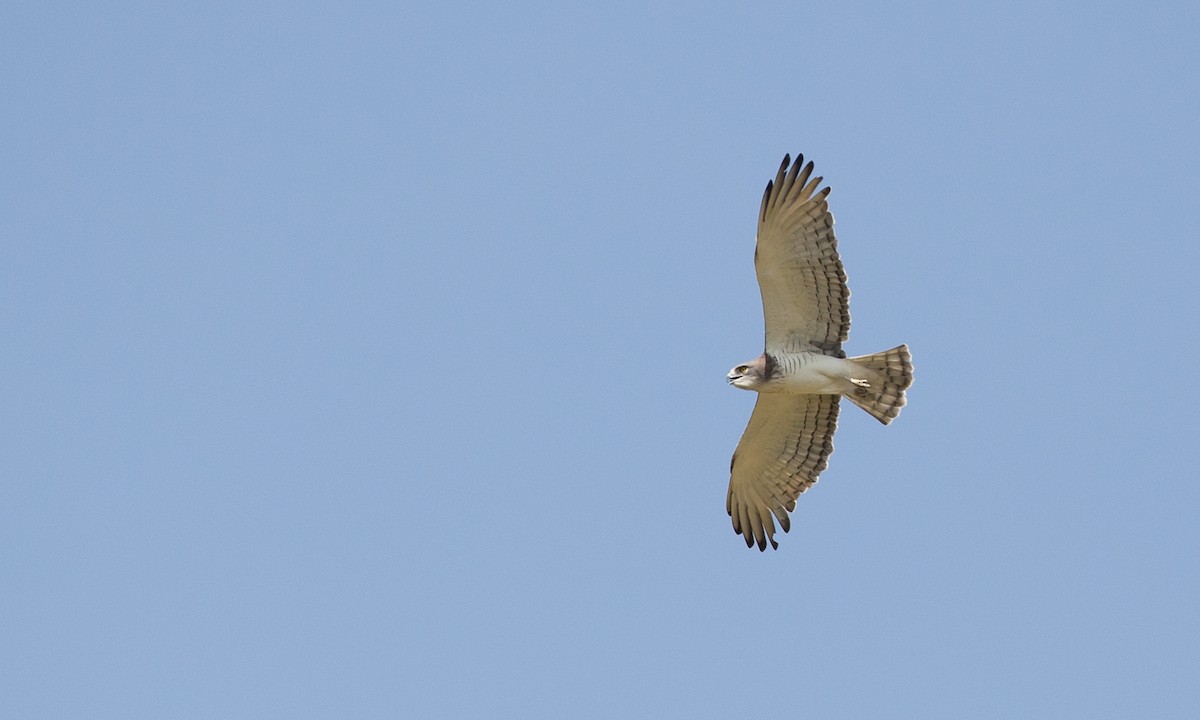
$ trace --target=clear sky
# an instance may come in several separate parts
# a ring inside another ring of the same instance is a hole
[[[0,17],[0,710],[8,718],[1194,718],[1200,715],[1200,489],[1196,470],[1200,241],[1200,11],[1194,3],[608,3],[6,3]],[[761,189],[787,152],[810,156],[826,179],[853,294],[851,355],[909,343],[917,369],[906,412],[887,428],[846,403],[830,467],[800,502],[778,552],[747,551],[724,512],[729,459],[755,399],[726,385],[726,370],[762,351],[762,316],[751,260]]]

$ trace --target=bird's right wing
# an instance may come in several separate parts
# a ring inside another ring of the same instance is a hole
[[[789,157],[785,157],[774,181],[769,182],[764,192],[759,218],[755,256],[755,266],[762,296],[765,324],[765,347],[769,354],[780,354],[815,349],[830,355],[845,357],[840,345],[847,340],[850,325],[849,292],[834,233],[834,220],[827,203],[828,187],[818,191],[822,177],[811,178],[813,163],[805,163],[801,154],[789,168]]]
[[[840,395],[794,395],[778,393],[759,393],[756,405],[731,462],[731,478],[727,498],[727,507],[735,532],[744,536],[747,546],[757,545],[763,551],[768,542],[775,548],[773,514],[786,533],[790,528],[789,512],[794,510],[797,497],[815,482],[833,450],[832,438],[836,427]]]

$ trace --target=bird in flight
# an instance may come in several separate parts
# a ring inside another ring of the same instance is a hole
[[[726,377],[731,386],[759,393],[754,409],[732,459],[727,508],[735,533],[742,535],[748,547],[776,547],[775,520],[787,533],[797,497],[816,482],[832,451],[840,400],[843,396],[886,425],[896,418],[906,402],[905,392],[914,379],[911,357],[906,344],[872,355],[847,357],[841,346],[847,340],[850,322],[847,279],[837,249],[833,217],[828,207],[829,186],[819,190],[823,177],[811,178],[814,166],[800,155],[793,163],[786,155],[774,180],[767,183],[759,213],[755,265],[762,297],[765,325],[765,350],[759,357],[733,368]]]

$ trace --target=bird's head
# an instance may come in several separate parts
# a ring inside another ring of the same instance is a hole
[[[753,360],[735,367],[727,375],[727,381],[732,385],[738,388],[748,390],[759,390],[768,377],[769,358],[764,354]]]

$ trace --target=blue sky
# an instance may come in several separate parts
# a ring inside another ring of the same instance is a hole
[[[0,615],[0,689],[6,716],[30,718],[612,718],[616,717],[1181,718],[1200,714],[1200,493],[1195,472],[1197,326],[1200,13],[1193,4],[1041,3],[357,3],[15,3],[0,11]],[[723,375],[762,350],[762,319],[751,259],[760,192],[786,152],[804,152],[827,179],[852,292],[851,355],[910,344],[917,373],[906,412],[887,429],[847,405],[829,470],[802,499],[777,552],[747,551],[723,510],[730,455],[754,402]]]

